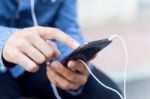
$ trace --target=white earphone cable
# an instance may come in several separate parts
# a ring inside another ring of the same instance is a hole
[[[123,89],[124,93],[124,97],[116,90],[106,85],[99,80],[92,72],[89,68],[87,64],[83,61],[79,59],[78,61],[79,61],[84,64],[89,72],[96,81],[105,88],[110,90],[116,93],[117,95],[118,93],[118,96],[122,99],[126,99],[126,74],[128,63],[128,53],[125,41],[124,40],[121,36],[115,34],[115,35],[110,36],[110,37],[107,39],[111,41],[115,38],[119,38],[121,41],[123,45],[125,53],[125,59],[126,57],[125,62],[124,75],[123,80],[124,78],[124,89],[123,87],[124,91]]]
[[[55,85],[51,83],[51,86],[53,90],[54,94],[56,98],[57,99],[61,99],[61,96],[59,94]]]
[[[111,41],[115,38],[119,38],[121,41],[123,45],[125,53],[125,62],[124,73],[123,77],[124,75],[123,79],[124,85],[124,89],[123,87],[124,91],[123,89],[124,95],[124,99],[127,99],[127,93],[126,95],[127,90],[126,85],[126,75],[128,64],[128,53],[126,44],[124,39],[119,35],[115,35],[117,34],[110,36],[109,39]]]
[[[97,82],[105,88],[110,90],[116,93],[121,99],[126,99],[126,74],[128,63],[128,54],[126,44],[124,40],[121,36],[117,35],[114,35],[108,38],[110,39],[108,40],[112,41],[114,37],[115,38],[119,38],[122,42],[125,52],[126,58],[125,64],[124,75],[124,98],[123,97],[118,91],[108,86],[107,86],[100,81],[92,72],[84,61],[80,60],[77,60],[83,63],[86,67],[89,72]],[[31,13],[34,25],[34,26],[38,26],[38,24],[35,13],[34,8],[34,6],[35,0],[31,0]],[[55,85],[51,83],[51,86],[53,91],[56,98],[57,99],[61,99],[61,96],[59,94]],[[46,63],[49,64],[49,62]]]
[[[93,73],[89,68],[85,62],[79,59],[78,61],[79,61],[84,64],[91,75],[97,82],[105,88],[110,90],[114,92],[122,99],[123,99],[122,95],[116,90],[106,85],[99,80]]]
[[[35,11],[34,6],[35,0],[31,0],[31,13],[34,25],[34,26],[38,26],[37,18],[36,17],[35,13],[34,9]]]
[[[38,24],[35,13],[34,8],[34,6],[35,0],[31,0],[31,13],[34,25],[34,26],[38,26]],[[57,99],[61,99],[60,95],[59,94],[55,85],[51,83],[51,86],[53,91],[56,98]],[[49,64],[49,62],[46,63]]]

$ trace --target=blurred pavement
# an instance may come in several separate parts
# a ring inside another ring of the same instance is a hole
[[[128,99],[149,99],[150,97],[149,93],[150,85],[150,51],[150,30],[149,28],[150,24],[144,23],[134,23],[130,24],[119,25],[113,25],[96,28],[89,29],[83,28],[81,28],[86,41],[90,41],[100,39],[106,38],[114,34],[117,34],[122,35],[126,42],[129,55],[129,61],[127,73],[127,91]],[[123,85],[123,72],[125,61],[124,54],[125,56],[124,50],[122,44],[119,39],[114,39],[114,40],[111,45],[110,45],[101,52],[100,52],[97,57],[93,62],[98,65],[97,66],[99,69],[103,71],[119,84],[122,89]],[[144,96],[146,98],[141,98]]]
[[[130,2],[132,0],[123,0],[123,3],[118,0],[117,1],[112,0],[112,2],[105,2],[102,0],[83,0],[79,2],[79,21],[81,25],[81,30],[87,42],[90,41],[106,38],[114,34],[116,34],[120,35],[124,38],[127,45],[127,47],[129,55],[129,60],[127,74],[126,78],[127,80],[127,99],[150,99],[150,4],[145,2],[150,2],[147,0],[134,0]],[[120,87],[122,90],[123,84],[123,72],[125,61],[125,55],[124,51],[123,46],[119,39],[114,39],[114,41],[106,48],[100,52],[95,60],[92,61],[96,64],[97,64],[97,67],[104,72],[116,82]],[[108,5],[110,6],[105,6]]]

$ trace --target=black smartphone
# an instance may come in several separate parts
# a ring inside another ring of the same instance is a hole
[[[65,66],[67,66],[68,61],[71,60],[76,60],[80,59],[85,62],[87,62],[91,59],[100,51],[112,42],[113,41],[111,41],[108,39],[103,39],[101,40],[93,41],[80,46],[76,49],[67,57],[62,61],[62,64]]]

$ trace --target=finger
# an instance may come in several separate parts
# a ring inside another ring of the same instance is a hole
[[[51,68],[65,78],[70,81],[77,84],[81,84],[80,83],[82,79],[82,76],[74,72],[69,69],[68,69],[60,63],[56,61],[55,61],[53,62],[52,62],[50,66],[51,66]]]
[[[15,63],[20,65],[24,67],[24,69],[28,71],[29,72],[35,72],[39,69],[39,65],[38,67],[37,64],[34,62],[32,60],[22,53],[18,51],[13,52],[16,53],[16,58],[15,56],[14,61]]]
[[[47,40],[48,39],[55,39],[65,44],[70,47],[70,48],[75,49],[78,47],[79,47],[80,44],[75,40],[60,30],[55,28],[43,27],[36,27],[36,31],[37,29],[38,33],[41,33],[39,34]]]
[[[23,53],[27,55],[29,57],[35,62],[38,64],[41,64],[46,61],[46,59],[44,55],[30,44],[26,43],[25,42],[24,47],[25,48],[21,49]]]
[[[54,43],[49,40],[47,40],[47,42],[54,50],[54,56],[56,57],[60,57],[61,55],[61,54],[57,47]]]
[[[75,89],[79,88],[79,86],[67,80],[62,76],[57,73],[58,72],[52,71],[54,70],[50,68],[52,67],[48,67],[49,75],[52,75],[50,76],[54,78],[56,82],[55,81],[56,87],[58,84],[59,87],[65,90],[71,89]]]
[[[35,47],[44,54],[44,55],[47,59],[51,59],[53,57],[54,53],[54,49],[45,41],[39,36],[35,36],[37,37],[33,37],[32,43],[34,46]]]
[[[76,61],[70,60],[68,63],[68,68],[73,69],[71,70],[76,71],[80,73],[85,75],[89,74],[89,73],[86,67],[82,62],[78,61]]]
[[[73,62],[75,61],[71,62],[73,61],[69,61],[67,65],[68,68],[75,72],[79,73],[81,72],[77,69],[76,69],[75,65],[77,64]]]

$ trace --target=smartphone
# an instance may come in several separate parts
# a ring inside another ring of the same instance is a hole
[[[111,42],[113,42],[108,39],[103,39],[101,40],[93,41],[80,46],[76,49],[67,57],[62,61],[62,64],[65,66],[67,66],[68,61],[71,60],[76,60],[80,59],[85,62],[87,62],[91,59],[100,51],[111,43]]]

